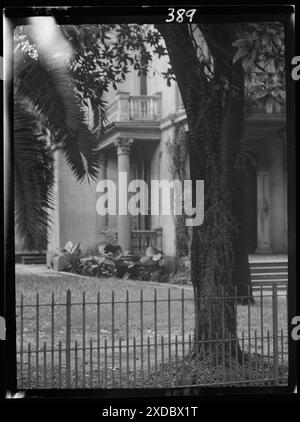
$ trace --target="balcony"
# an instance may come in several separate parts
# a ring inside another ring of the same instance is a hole
[[[157,93],[151,96],[146,95],[134,96],[129,95],[129,93],[117,92],[115,101],[114,101],[108,106],[107,113],[108,120],[110,123],[115,122],[142,121],[159,121],[161,117],[161,93]]]
[[[158,228],[153,230],[132,230],[131,234],[132,238],[132,248],[133,252],[137,255],[141,255],[145,254],[148,247],[150,246],[154,246],[161,250],[162,250],[162,228]]]
[[[162,250],[162,228],[161,227],[151,230],[132,230],[131,233],[132,252],[137,255],[145,255],[146,251],[149,246],[154,246],[161,250]],[[113,243],[118,243],[118,231],[114,231],[110,233]],[[104,231],[100,233],[104,236],[108,234]]]

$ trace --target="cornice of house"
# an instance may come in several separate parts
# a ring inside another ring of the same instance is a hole
[[[246,125],[249,126],[255,125],[268,127],[273,125],[280,126],[286,123],[286,109],[287,108],[283,107],[280,113],[273,113],[269,114],[262,110],[257,110],[250,116],[246,117]],[[184,108],[179,108],[176,113],[167,115],[160,120],[160,129],[165,130],[169,128],[176,123],[182,123],[186,126],[185,130],[188,131],[187,117]]]

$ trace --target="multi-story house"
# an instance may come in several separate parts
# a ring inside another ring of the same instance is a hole
[[[150,180],[173,180],[170,146],[174,141],[177,123],[181,123],[185,130],[188,131],[185,112],[178,87],[174,81],[169,87],[161,74],[167,67],[168,57],[152,59],[151,70],[147,76],[140,75],[132,69],[127,75],[125,81],[118,85],[117,91],[111,88],[106,97],[108,104],[107,116],[109,121],[100,145],[100,167],[97,180],[77,183],[60,150],[55,151],[55,209],[51,214],[52,227],[47,236],[47,252],[48,260],[70,240],[76,243],[80,242],[83,250],[103,241],[109,234],[116,237],[123,249],[140,253],[144,251],[147,245],[155,243],[168,257],[176,256],[176,227],[174,215],[151,214],[151,189],[148,190],[148,215],[99,215],[96,210],[97,201],[102,193],[97,191],[97,181],[107,179],[112,180],[118,186],[119,172],[127,172],[128,180],[139,179],[144,180],[150,188]],[[263,112],[255,112],[246,122],[246,146],[248,155],[247,176],[247,198],[249,253],[282,254],[287,253],[287,166],[285,132],[286,121],[284,113],[267,115]],[[187,153],[185,160],[185,178],[189,180],[189,158]],[[16,253],[23,252],[16,236]]]
[[[107,113],[109,121],[101,145],[101,165],[96,182],[77,184],[60,151],[56,151],[55,182],[56,208],[52,216],[53,226],[48,235],[48,257],[50,257],[68,241],[81,242],[81,248],[85,249],[104,240],[105,232],[115,233],[123,249],[130,249],[137,253],[143,251],[148,244],[154,243],[168,256],[172,257],[176,256],[175,225],[172,215],[98,215],[96,211],[96,204],[101,193],[96,192],[97,180],[109,179],[118,184],[118,172],[127,172],[129,179],[142,179],[149,184],[152,179],[171,179],[171,158],[168,144],[173,141],[176,122],[181,121],[187,130],[186,117],[179,90],[175,82],[169,88],[160,73],[166,62],[161,58],[151,66],[156,69],[155,75],[139,76],[136,71],[129,72],[126,79],[116,90],[111,90],[106,98],[109,104]],[[246,146],[248,155],[247,176],[247,198],[249,253],[266,254],[287,254],[287,175],[285,129],[285,117],[284,113],[267,115],[263,112],[257,112],[247,119],[246,130]],[[189,165],[187,156],[186,162],[187,178]]]

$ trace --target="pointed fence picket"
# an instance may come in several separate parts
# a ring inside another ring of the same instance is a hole
[[[258,317],[254,326],[250,291],[244,299],[244,310],[247,317],[247,328],[235,336],[228,335],[225,328],[225,310],[229,300],[237,312],[238,298],[236,289],[232,297],[226,297],[223,290],[220,297],[208,299],[209,338],[195,336],[193,331],[187,328],[187,319],[195,317],[201,299],[186,297],[184,289],[176,297],[172,297],[170,287],[163,298],[158,297],[157,288],[153,292],[153,297],[146,299],[142,288],[137,298],[132,300],[127,289],[124,300],[117,299],[113,290],[110,300],[103,300],[99,291],[94,302],[88,302],[83,291],[81,302],[72,302],[72,293],[70,289],[66,291],[66,299],[64,303],[57,303],[53,292],[49,303],[41,303],[39,293],[35,298],[35,303],[26,303],[23,293],[17,306],[18,312],[18,384],[21,389],[37,388],[148,388],[159,387],[215,385],[282,385],[288,383],[284,369],[288,363],[287,330],[279,326],[278,298],[284,294],[278,292],[275,282],[271,292],[264,293],[262,287],[256,296]],[[222,319],[221,324],[222,337],[212,331],[212,300],[220,301]],[[266,328],[264,317],[264,303],[266,296],[271,297],[272,309],[271,326]],[[94,309],[96,331],[94,336],[90,336],[87,320],[92,309]],[[64,335],[57,333],[58,318],[64,318],[65,324]],[[151,334],[145,330],[145,318],[149,317],[152,312],[152,325]],[[160,329],[160,308],[164,309],[165,327],[162,333]],[[109,312],[110,323],[106,330],[106,335],[102,335],[103,325]],[[81,333],[74,333],[74,318],[81,323]],[[116,317],[116,308],[122,306],[123,317],[121,323]],[[45,308],[49,320],[46,336],[44,332]],[[180,322],[176,329],[173,325],[174,312]],[[187,312],[186,305],[193,303],[193,315]],[[31,322],[31,332],[30,341],[25,340],[29,333],[28,323]],[[206,367],[200,367],[204,360]],[[238,359],[240,349],[241,360]]]

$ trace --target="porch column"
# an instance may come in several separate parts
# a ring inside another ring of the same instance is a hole
[[[106,156],[104,152],[99,153],[99,163],[100,165],[98,173],[98,181],[103,180],[105,180],[107,176],[107,169],[106,171],[107,163]],[[97,215],[96,230],[98,236],[100,235],[104,228],[107,224],[107,214],[105,215]]]
[[[121,187],[123,190],[126,187],[126,195],[128,195],[128,186],[130,170],[130,149],[134,139],[122,138],[117,138],[115,144],[117,148],[118,160],[118,176],[122,172],[127,173],[127,186],[118,187],[119,191]],[[131,222],[130,216],[128,210],[119,211],[118,218],[118,243],[121,247],[123,251],[131,251]]]
[[[265,254],[272,253],[270,246],[270,204],[269,169],[265,167],[260,167],[257,172],[257,227],[258,231],[257,236],[257,248],[255,253]]]

